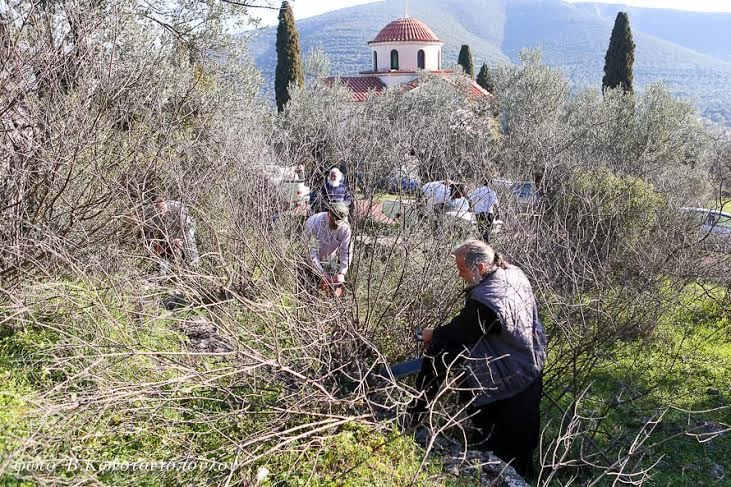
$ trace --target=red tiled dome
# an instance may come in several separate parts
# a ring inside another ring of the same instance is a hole
[[[422,22],[413,18],[406,17],[395,20],[386,25],[369,44],[385,42],[406,42],[410,41],[423,42],[441,42],[439,38]]]

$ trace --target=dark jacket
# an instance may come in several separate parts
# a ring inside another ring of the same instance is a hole
[[[485,305],[472,299],[467,294],[464,308],[447,324],[434,329],[431,343],[425,355],[422,367],[416,380],[416,387],[425,393],[422,397],[413,404],[413,412],[418,413],[422,412],[426,406],[428,400],[432,400],[436,395],[449,370],[461,367],[464,360],[473,346],[485,335],[497,333],[501,330],[501,325],[496,313]],[[470,397],[463,392],[463,398],[466,402]]]
[[[501,324],[501,333],[483,336],[470,351],[467,363],[468,374],[466,378],[466,385],[474,390],[476,395],[475,406],[479,406],[514,396],[526,389],[540,376],[545,365],[547,340],[543,326],[539,320],[536,301],[530,283],[524,273],[516,266],[508,266],[504,269],[499,268],[469,290],[470,299],[478,301],[495,312]]]
[[[334,203],[344,203],[349,206],[352,201],[352,197],[347,185],[344,180],[339,186],[335,187],[330,184],[327,180],[323,185],[320,196],[323,204]]]
[[[432,399],[436,394],[449,368],[459,368],[463,375],[457,385],[465,401],[474,399],[473,406],[480,406],[516,395],[527,387],[541,374],[545,360],[546,348],[546,337],[537,315],[537,309],[530,285],[524,274],[516,267],[509,265],[507,269],[498,269],[487,276],[478,284],[466,290],[466,303],[460,313],[448,324],[435,329],[432,341],[417,381],[417,386],[426,393],[416,410],[423,408],[426,399]]]

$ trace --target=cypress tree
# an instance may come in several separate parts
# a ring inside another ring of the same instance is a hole
[[[628,16],[626,12],[619,12],[616,18],[605,59],[604,75],[603,80],[603,89],[614,88],[621,86],[624,92],[633,92],[633,73],[634,51],[635,46],[630,28]]]
[[[299,36],[295,25],[293,12],[289,2],[285,0],[281,5],[279,13],[276,43],[277,61],[275,80],[275,91],[277,107],[280,113],[290,98],[289,86],[291,82],[300,87],[304,85],[304,75],[299,44]]]
[[[463,69],[466,75],[467,75],[471,78],[474,78],[474,70],[473,61],[471,53],[469,46],[465,44],[461,46],[458,58],[458,63]]]
[[[476,80],[477,84],[492,94],[494,94],[495,88],[495,81],[491,71],[488,67],[486,63],[483,63]]]

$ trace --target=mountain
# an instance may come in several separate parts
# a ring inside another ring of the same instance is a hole
[[[620,9],[628,12],[635,41],[635,86],[640,89],[650,83],[664,82],[675,95],[692,99],[703,115],[731,127],[731,14],[702,13],[601,4],[572,4],[557,0],[422,0],[409,6],[409,15],[425,22],[445,43],[442,58],[445,69],[455,64],[461,44],[469,44],[478,67],[483,61],[489,64],[516,63],[521,48],[542,47],[545,63],[563,69],[576,86],[600,86],[605,54],[616,14]],[[403,16],[404,0],[388,0],[330,12],[297,22],[303,53],[314,47],[322,47],[332,60],[332,74],[351,74],[370,68],[370,53],[367,43],[390,21]],[[276,59],[275,44],[276,27],[271,27],[254,33],[248,45],[266,79],[272,80]]]

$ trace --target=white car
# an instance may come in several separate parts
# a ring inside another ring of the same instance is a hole
[[[308,205],[310,189],[305,183],[301,174],[298,174],[298,166],[289,166],[267,165],[264,169],[269,176],[269,180],[274,187],[278,188],[281,196],[290,206],[290,208],[304,208]]]
[[[727,250],[731,250],[731,214],[718,210],[702,208],[688,208],[686,207],[679,210],[690,215],[699,223],[699,234],[702,241],[715,247],[721,247]]]

